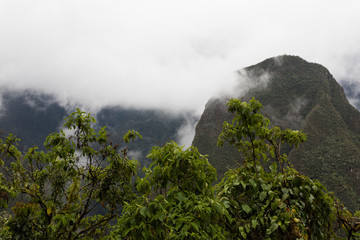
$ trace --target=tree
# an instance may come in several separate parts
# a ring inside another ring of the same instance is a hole
[[[230,219],[227,230],[231,234],[231,238],[251,239],[328,239],[333,236],[332,225],[335,220],[334,209],[334,199],[332,195],[327,193],[325,188],[318,182],[300,174],[290,166],[286,154],[281,154],[281,144],[284,143],[296,146],[305,140],[304,132],[287,129],[283,130],[277,127],[269,128],[270,120],[260,114],[261,104],[254,99],[247,103],[237,99],[230,99],[227,104],[230,112],[236,114],[231,124],[225,122],[223,130],[219,137],[218,143],[220,147],[226,140],[231,144],[236,146],[242,154],[244,162],[239,168],[228,171],[223,179],[216,187],[218,199],[226,206]],[[266,165],[270,165],[269,171],[264,170]],[[287,168],[283,165],[288,162]]]
[[[195,146],[184,150],[174,142],[170,142],[162,147],[154,147],[148,156],[153,162],[149,168],[144,168],[145,178],[139,178],[137,182],[137,189],[142,195],[136,200],[126,205],[123,211],[123,215],[119,219],[112,236],[116,239],[120,238],[123,239],[226,239],[226,233],[223,226],[226,210],[222,204],[215,199],[212,184],[216,178],[216,171],[208,162],[207,158],[199,153]]]
[[[243,156],[243,159],[247,165],[251,161],[256,172],[257,162],[261,160],[264,162],[275,161],[282,173],[284,169],[284,166],[288,161],[286,154],[281,154],[281,144],[286,143],[292,145],[297,146],[306,140],[306,135],[300,131],[287,129],[282,130],[278,127],[269,128],[270,120],[261,114],[260,111],[262,107],[261,103],[253,98],[248,103],[237,99],[230,99],[227,104],[228,106],[228,111],[235,114],[231,124],[226,122],[223,125],[223,130],[219,136],[218,145],[221,147],[225,141],[237,147],[240,152]]]
[[[129,201],[135,197],[133,189],[132,178],[136,173],[138,165],[136,161],[129,160],[125,150],[119,153],[118,146],[108,142],[105,127],[96,132],[93,127],[96,119],[78,109],[65,120],[64,128],[72,134],[67,134],[63,131],[48,136],[45,143],[48,150],[47,152],[38,151],[37,147],[30,148],[24,155],[15,146],[18,140],[11,135],[0,143],[1,159],[5,157],[12,159],[13,163],[9,166],[4,165],[4,161],[0,160],[1,174],[0,202],[6,207],[8,199],[1,196],[14,199],[16,202],[12,209],[11,215],[2,214],[0,236],[7,239],[88,239],[99,238],[108,231],[110,221],[118,215],[125,201]],[[141,135],[132,129],[122,139],[126,143]]]

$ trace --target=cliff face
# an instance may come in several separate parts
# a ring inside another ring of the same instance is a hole
[[[348,101],[341,86],[337,83],[328,70],[321,65],[307,62],[299,57],[289,56],[282,56],[268,59],[260,63],[244,69],[251,81],[258,81],[266,74],[266,83],[250,89],[246,94],[231,97],[240,97],[247,101],[253,96],[264,105],[263,113],[269,118],[273,124],[285,128],[300,129],[307,133],[307,141],[297,149],[284,148],[295,168],[302,173],[319,180],[351,209],[360,209],[360,186],[359,178],[360,172],[360,113]],[[218,170],[219,178],[230,167],[235,167],[241,160],[237,151],[232,146],[225,146],[222,150],[216,147],[217,138],[221,131],[223,121],[231,121],[232,116],[227,112],[224,98],[209,101],[197,127],[193,144],[198,147],[200,152],[209,155],[209,160]]]

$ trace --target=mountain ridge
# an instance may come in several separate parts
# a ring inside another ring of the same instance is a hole
[[[2,106],[0,118],[0,131],[3,137],[9,134],[13,134],[20,139],[19,146],[25,149],[37,145],[40,149],[45,150],[43,144],[49,134],[57,132],[61,129],[64,120],[67,115],[74,111],[76,107],[64,107],[51,95],[29,90],[22,92],[7,90],[2,90]],[[111,140],[115,143],[120,142],[123,136],[128,130],[133,129],[139,131],[144,139],[129,144],[130,151],[128,156],[136,156],[143,166],[146,166],[150,161],[145,157],[154,145],[162,145],[171,140],[176,141],[178,137],[178,130],[187,123],[189,116],[185,114],[179,115],[167,114],[159,110],[149,109],[145,110],[124,108],[119,106],[113,106],[111,107],[104,107],[92,115],[96,120],[96,126],[105,126]]]
[[[266,72],[271,76],[265,87],[254,87],[242,95],[232,96],[241,98],[246,101],[254,97],[262,103],[264,107],[262,113],[270,119],[272,124],[285,128],[299,129],[307,133],[308,140],[297,149],[284,146],[282,151],[288,155],[296,169],[312,178],[320,180],[330,191],[334,191],[336,196],[343,200],[350,209],[359,209],[360,184],[356,182],[360,174],[360,113],[348,101],[342,88],[327,69],[319,64],[307,62],[299,57],[286,55],[267,59],[255,65],[245,68],[244,71],[250,72],[255,79]],[[230,168],[236,167],[237,162],[241,162],[237,150],[228,145],[221,149],[216,148],[217,137],[221,131],[223,121],[231,121],[232,115],[227,113],[224,99],[217,99],[209,102],[198,124],[193,143],[202,154],[208,154],[210,163],[216,167],[220,177]],[[213,130],[208,129],[210,125],[214,126]]]

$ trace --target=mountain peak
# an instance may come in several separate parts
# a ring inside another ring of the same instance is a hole
[[[347,100],[343,89],[324,66],[314,63],[310,63],[297,56],[284,55],[267,59],[255,65],[249,66],[239,73],[244,72],[255,81],[265,74],[267,83],[250,89],[246,94],[232,97],[240,97],[246,101],[254,97],[264,105],[263,113],[271,120],[272,124],[285,128],[300,129],[306,133],[308,140],[297,149],[290,148],[284,149],[294,166],[301,172],[313,178],[319,179],[330,191],[334,191],[336,196],[342,199],[350,209],[360,208],[360,185],[357,180],[360,176],[360,114]],[[232,116],[226,112],[226,107],[223,100],[213,101],[206,108],[198,124],[193,144],[197,147],[201,153],[210,155],[209,160],[217,169],[220,176],[230,167],[235,167],[240,157],[237,151],[228,146],[223,149],[217,149],[216,143],[224,121],[231,121]]]

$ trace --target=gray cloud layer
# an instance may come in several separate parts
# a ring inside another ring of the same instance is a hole
[[[105,105],[120,105],[144,108],[154,107],[167,110],[182,111],[187,110],[200,112],[209,98],[220,93],[231,92],[234,87],[238,85],[235,70],[258,62],[266,58],[283,54],[299,55],[307,60],[320,63],[328,67],[337,79],[347,78],[353,81],[360,81],[359,72],[360,60],[360,1],[287,1],[283,0],[267,1],[219,1],[215,0],[149,1],[142,0],[126,1],[62,0],[64,1],[26,0],[5,0],[0,2],[0,85],[13,89],[29,88],[54,94],[64,103],[73,101],[95,109]]]

